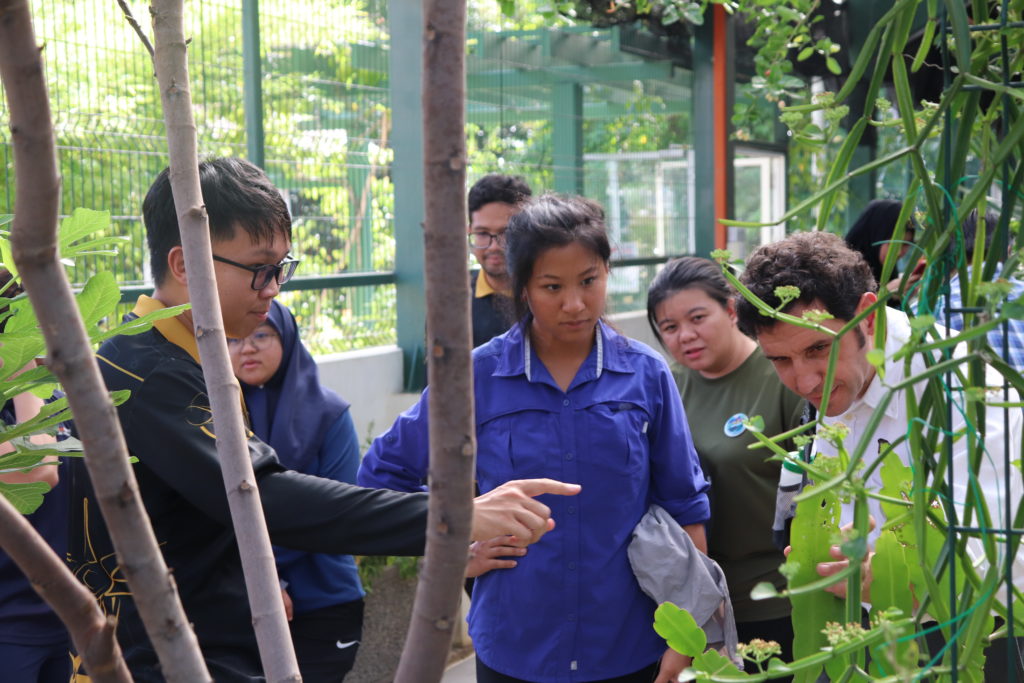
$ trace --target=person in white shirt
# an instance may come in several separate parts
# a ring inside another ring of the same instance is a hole
[[[822,417],[812,452],[825,456],[837,455],[836,446],[820,436],[824,428],[841,423],[850,430],[843,444],[851,453],[870,427],[869,422],[891,388],[926,369],[927,353],[914,351],[908,376],[902,359],[895,356],[912,342],[913,328],[906,314],[878,305],[844,336],[836,337],[823,330],[799,326],[761,313],[753,303],[741,297],[736,304],[739,328],[757,340],[784,385],[813,404]],[[862,256],[846,246],[840,238],[827,232],[796,233],[779,242],[761,247],[748,258],[741,282],[769,306],[778,308],[783,302],[776,293],[776,287],[798,286],[800,295],[781,306],[781,312],[799,317],[811,310],[823,311],[833,316],[819,324],[835,332],[878,302],[875,279]],[[978,431],[984,434],[984,453],[976,473],[978,486],[987,504],[993,529],[1004,528],[1008,508],[1012,518],[1021,500],[1020,452],[1023,411],[1017,408],[989,407]],[[928,428],[909,414],[906,389],[894,392],[874,428],[863,462],[867,468],[892,449],[907,467],[940,460],[947,437],[940,436],[934,453],[912,453],[908,432]],[[970,438],[960,435],[952,443],[952,496],[958,520],[963,516],[969,480]],[[976,415],[956,386],[948,394],[952,403],[952,434],[963,430],[966,416]],[[1001,376],[986,366],[985,387],[1001,387],[985,394],[985,401],[1020,403],[1015,391],[1004,397]],[[877,324],[885,324],[884,360],[880,374],[869,359]],[[836,561],[819,563],[816,570],[823,576],[831,576],[849,564],[835,547],[832,554]],[[877,500],[869,499],[870,512],[877,523],[868,540],[872,547],[886,518]],[[831,389],[825,394],[825,382],[831,349],[836,343],[840,347]],[[979,539],[971,537],[967,547],[979,572],[986,567]],[[1024,587],[1024,553],[1017,552],[1012,564],[1014,584]],[[867,476],[866,488],[877,492],[882,486],[880,467]],[[924,381],[911,385],[915,396],[920,399],[926,387]],[[843,523],[852,520],[852,504],[843,506]],[[845,581],[829,589],[844,596]],[[1005,543],[1000,543],[1000,567],[1005,563]],[[954,354],[967,353],[961,344]],[[941,481],[930,484],[941,489]]]

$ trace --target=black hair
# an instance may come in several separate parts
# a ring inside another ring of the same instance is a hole
[[[784,307],[784,313],[798,304],[807,305],[818,300],[832,316],[840,320],[850,321],[855,315],[863,293],[876,291],[876,282],[868,265],[860,253],[849,248],[841,238],[831,233],[814,231],[795,233],[778,242],[760,247],[748,259],[740,281],[758,297],[772,307],[777,307],[781,302],[774,289],[781,286],[797,286],[801,295]],[[739,329],[756,340],[758,332],[773,328],[778,320],[762,314],[752,303],[738,296],[736,308]]]
[[[269,241],[281,236],[291,239],[291,220],[286,203],[279,192],[262,169],[243,159],[227,157],[204,161],[199,164],[200,181],[204,204],[209,220],[211,239],[214,243],[232,239],[237,226],[247,233],[253,242]],[[169,177],[170,169],[165,167],[152,184],[143,202],[143,214],[150,254],[150,271],[157,286],[163,283],[168,270],[167,257],[172,248],[181,245],[180,231]]]
[[[871,269],[876,282],[880,281],[883,265],[880,256],[881,246],[892,239],[895,233],[897,222],[903,206],[902,202],[894,199],[875,199],[869,203],[846,234],[845,239],[847,245],[862,255]],[[899,278],[898,269],[894,267],[890,278]],[[908,228],[913,229],[912,221]]]
[[[529,198],[532,194],[530,187],[522,177],[493,173],[480,178],[471,188],[468,195],[468,216],[472,219],[472,214],[486,204],[497,202],[513,205],[517,205]]]
[[[597,203],[579,196],[563,196],[552,194],[545,194],[524,204],[522,210],[511,218],[505,233],[506,239],[506,260],[512,284],[512,296],[516,317],[520,321],[526,320],[529,312],[525,291],[537,260],[542,253],[551,248],[564,246],[577,242],[598,256],[604,264],[609,264],[611,250],[604,221],[604,211]]]
[[[649,285],[647,299],[647,316],[650,327],[660,343],[662,339],[657,323],[656,312],[657,306],[677,292],[692,288],[700,289],[725,309],[728,308],[729,301],[735,294],[722,272],[721,268],[714,262],[704,258],[688,256],[670,261],[661,269]]]
[[[962,234],[965,258],[969,262],[973,259],[978,221],[978,208],[973,208],[962,223]],[[984,214],[985,232],[984,250],[987,255],[997,231],[1000,218],[999,214],[992,210],[987,210]],[[1005,254],[997,260],[1001,261],[1005,258]],[[956,245],[954,240],[950,245]],[[1007,244],[1007,254],[1009,248],[1009,244]]]

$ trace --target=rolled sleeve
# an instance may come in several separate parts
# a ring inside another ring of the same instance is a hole
[[[425,491],[429,464],[428,404],[429,390],[425,390],[416,404],[400,415],[391,427],[383,434],[375,439],[362,461],[357,474],[357,483],[362,486],[411,492]]]
[[[686,525],[706,522],[710,517],[710,506],[707,494],[709,484],[700,466],[677,387],[667,366],[656,368],[650,391],[660,399],[655,403],[654,422],[649,433],[651,462],[651,499],[666,510],[680,525]]]

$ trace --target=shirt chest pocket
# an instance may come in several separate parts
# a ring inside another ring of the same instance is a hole
[[[495,486],[511,479],[546,477],[557,477],[560,472],[559,446],[562,440],[558,428],[556,415],[536,410],[519,412],[496,418],[478,426],[478,443],[477,470],[481,484],[491,483]]]
[[[634,472],[646,469],[649,465],[649,448],[648,433],[650,426],[650,417],[643,407],[629,401],[600,401],[586,407],[585,430],[592,452],[603,455],[598,462],[603,462],[614,471]]]

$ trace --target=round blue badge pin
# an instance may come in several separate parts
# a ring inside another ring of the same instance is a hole
[[[729,437],[736,437],[743,433],[745,429],[743,422],[748,417],[743,413],[737,413],[726,420],[724,427],[724,434]]]

